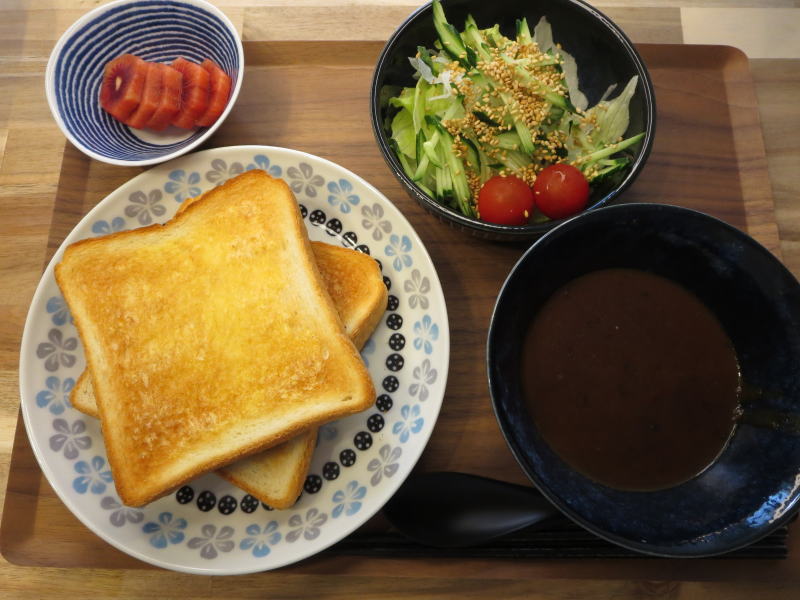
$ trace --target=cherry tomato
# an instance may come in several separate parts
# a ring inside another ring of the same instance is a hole
[[[486,181],[479,192],[478,199],[478,212],[481,219],[491,223],[507,225],[523,225],[527,223],[534,210],[534,194],[530,187],[521,179],[515,176],[503,176],[497,175]]]
[[[583,174],[575,167],[565,164],[557,164],[546,167],[539,173],[533,187],[536,206],[546,216],[552,219],[561,219],[575,214],[581,211],[586,207],[589,196],[589,185]]]

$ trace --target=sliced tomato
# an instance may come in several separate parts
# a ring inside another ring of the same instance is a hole
[[[148,70],[148,65],[143,59],[131,54],[124,54],[114,59],[105,65],[99,96],[101,107],[118,120],[123,121],[135,111],[141,102]]]
[[[180,57],[173,61],[171,66],[183,75],[183,85],[180,109],[172,121],[173,125],[186,129],[196,128],[197,119],[204,114],[208,107],[210,94],[210,73],[199,65]]]
[[[177,114],[180,108],[183,85],[182,86],[183,77],[181,73],[170,66],[165,64],[157,64],[158,68],[162,74],[162,95],[158,106],[145,126],[156,131],[161,131],[168,127],[172,120]]]
[[[134,128],[140,129],[144,128],[152,117],[159,105],[163,94],[163,74],[158,63],[147,63],[147,72],[141,101],[138,106],[129,117],[124,120],[127,125]]]
[[[197,125],[202,126],[210,126],[219,118],[224,111],[227,105],[232,86],[231,79],[224,70],[211,59],[205,59],[200,66],[208,72],[210,76],[210,89],[208,109],[197,119]]]

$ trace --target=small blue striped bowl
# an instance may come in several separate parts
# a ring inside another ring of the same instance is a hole
[[[147,165],[163,162],[188,152],[206,140],[227,117],[240,91],[244,67],[244,55],[241,41],[232,23],[219,9],[203,0],[118,0],[94,9],[75,22],[60,38],[51,54],[47,67],[45,83],[48,102],[55,119],[65,136],[79,149],[90,157],[107,163],[126,166]],[[132,129],[112,117],[100,107],[99,94],[105,63],[125,53],[134,54],[145,60],[168,63],[180,56],[199,63],[208,57],[216,61],[231,78],[233,83],[230,99],[224,112],[212,126],[187,130],[171,127],[162,132]]]

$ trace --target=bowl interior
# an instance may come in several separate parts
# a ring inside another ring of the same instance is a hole
[[[486,28],[498,23],[504,35],[513,37],[517,18],[525,17],[531,30],[544,15],[552,26],[554,40],[576,59],[580,85],[591,106],[598,102],[610,85],[617,84],[618,92],[634,74],[639,76],[638,88],[630,103],[630,120],[627,136],[646,131],[645,138],[628,150],[635,158],[627,170],[593,189],[589,204],[590,208],[605,204],[632,183],[650,151],[655,125],[655,104],[652,83],[642,60],[623,32],[600,12],[577,0],[517,2],[476,2],[472,0],[444,0],[442,4],[449,22],[461,31],[466,15],[472,14],[480,28]],[[408,58],[416,54],[418,44],[431,48],[437,36],[433,23],[431,5],[426,5],[414,13],[391,37],[378,60],[372,86],[372,107],[373,127],[380,147],[389,166],[415,199],[428,205],[427,207],[464,225],[476,224],[483,229],[529,237],[530,232],[540,234],[552,227],[558,221],[522,226],[498,226],[469,219],[428,197],[407,177],[389,144],[391,115],[395,109],[387,106],[388,94],[392,88],[411,86],[415,84]]]
[[[207,58],[215,60],[233,80],[234,86],[228,108],[233,104],[240,82],[241,45],[235,33],[221,16],[212,12],[205,3],[177,2],[166,0],[143,0],[138,2],[112,3],[90,13],[74,24],[57,45],[48,64],[47,91],[54,115],[67,137],[80,148],[100,160],[140,163],[153,162],[194,146],[208,133],[209,128],[200,128],[190,131],[168,131],[163,134],[153,132],[132,130],[102,110],[98,98],[105,64],[121,54],[132,53],[148,61],[170,62],[179,55],[198,63]],[[227,111],[218,119],[217,124],[225,118]]]
[[[663,205],[633,204],[608,207],[579,216],[550,232],[531,247],[513,269],[502,290],[494,312],[488,340],[488,366],[491,392],[496,415],[507,441],[521,466],[547,497],[572,518],[603,537],[641,551],[664,555],[711,555],[749,544],[786,521],[797,507],[800,490],[800,285],[775,257],[743,233],[711,217],[690,210]],[[587,272],[610,267],[637,268],[667,277],[693,292],[715,313],[735,347],[746,392],[742,400],[745,414],[721,456],[701,474],[678,486],[655,492],[620,491],[603,486],[572,470],[543,441],[528,414],[520,388],[520,352],[524,332],[542,304],[562,285]]]

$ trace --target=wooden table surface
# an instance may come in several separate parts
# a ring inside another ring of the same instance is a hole
[[[19,346],[26,312],[44,266],[48,232],[66,142],[52,119],[44,95],[44,72],[48,55],[59,36],[77,17],[102,2],[95,0],[0,0],[0,506],[3,502],[19,406],[18,377]],[[512,580],[488,576],[462,580],[449,577],[415,577],[413,573],[391,573],[378,577],[267,573],[227,578],[183,575],[159,570],[96,570],[18,567],[0,558],[0,598],[73,597],[132,598],[144,597],[395,598],[470,597],[613,598],[644,597],[683,598],[755,598],[800,597],[800,589],[769,581],[731,582],[566,579]],[[638,43],[723,43],[740,47],[747,53],[757,93],[783,259],[792,272],[800,277],[800,206],[797,202],[800,183],[800,34],[800,2],[794,0],[609,0],[595,3]],[[215,0],[239,28],[245,41],[302,40],[385,40],[397,24],[421,2],[405,0]]]

